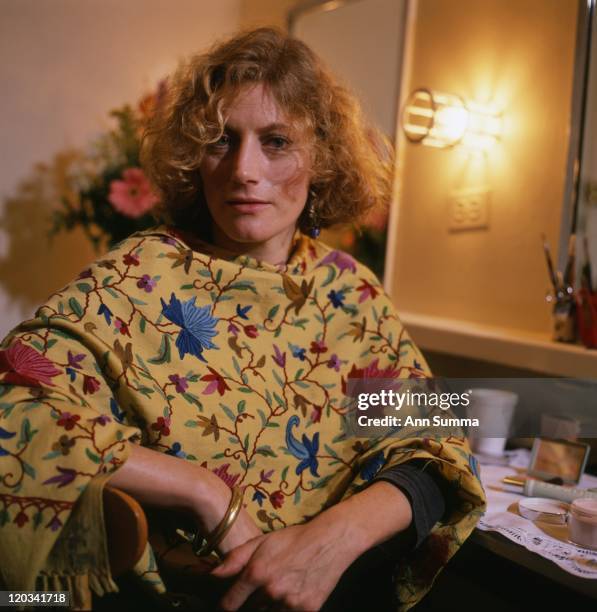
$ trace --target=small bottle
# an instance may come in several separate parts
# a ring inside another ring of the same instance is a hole
[[[597,499],[585,498],[574,499],[571,504],[568,517],[569,541],[586,548],[597,550]]]

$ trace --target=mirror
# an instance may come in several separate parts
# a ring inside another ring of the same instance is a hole
[[[335,0],[305,2],[289,13],[289,29],[292,34],[307,43],[324,61],[331,70],[359,99],[367,119],[378,127],[391,143],[395,143],[396,121],[407,15],[407,0]],[[336,247],[348,251],[374,271],[379,278],[383,278],[385,258],[387,214],[379,213],[369,218],[360,230],[350,229],[324,233],[324,241]]]

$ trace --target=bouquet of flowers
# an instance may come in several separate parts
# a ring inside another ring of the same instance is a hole
[[[98,138],[89,152],[73,163],[68,178],[69,190],[61,195],[60,208],[52,212],[50,236],[80,226],[92,243],[96,251],[102,250],[105,242],[112,246],[136,231],[148,228],[156,222],[149,212],[159,201],[141,167],[139,158],[142,134],[146,123],[165,94],[166,83],[162,81],[155,92],[144,96],[135,109],[128,104],[109,113],[116,121],[116,127]]]

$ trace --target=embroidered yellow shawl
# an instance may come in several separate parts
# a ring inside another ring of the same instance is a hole
[[[0,354],[0,573],[6,589],[31,589],[59,577],[74,589],[84,578],[97,593],[117,589],[109,576],[102,522],[85,510],[83,491],[126,460],[126,439],[209,467],[229,484],[245,486],[245,507],[264,531],[299,523],[357,491],[383,469],[412,459],[430,459],[457,497],[448,517],[397,569],[398,595],[405,608],[415,604],[429,588],[436,574],[472,530],[483,509],[484,498],[475,461],[464,437],[355,439],[344,428],[346,379],[427,376],[426,362],[409,338],[375,275],[346,254],[303,236],[297,238],[289,263],[281,269],[246,256],[236,257],[163,226],[133,235],[81,273],[73,283],[52,295],[32,320],[26,321],[6,338]]]

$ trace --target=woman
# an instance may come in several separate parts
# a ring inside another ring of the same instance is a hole
[[[271,603],[296,610],[321,609],[348,570],[381,543],[411,533],[411,541],[390,549],[400,562],[385,562],[388,587],[395,569],[397,601],[406,609],[426,593],[437,572],[472,530],[485,503],[476,468],[465,438],[432,439],[413,433],[400,437],[356,438],[346,429],[346,384],[355,379],[423,377],[429,373],[423,358],[409,339],[374,274],[348,256],[315,240],[320,228],[355,219],[390,199],[391,161],[372,131],[366,131],[353,98],[333,81],[307,46],[273,29],[260,29],[237,36],[194,58],[176,74],[148,132],[144,154],[145,167],[160,194],[162,226],[132,236],[86,270],[7,337],[0,353],[2,502],[1,575],[6,588],[46,588],[62,584],[81,597],[89,584],[97,594],[116,590],[105,557],[105,536],[100,513],[102,485],[108,480],[149,507],[187,513],[205,535],[225,559],[212,574],[225,585],[219,604],[226,610]],[[138,569],[161,592],[164,588],[149,553]]]

